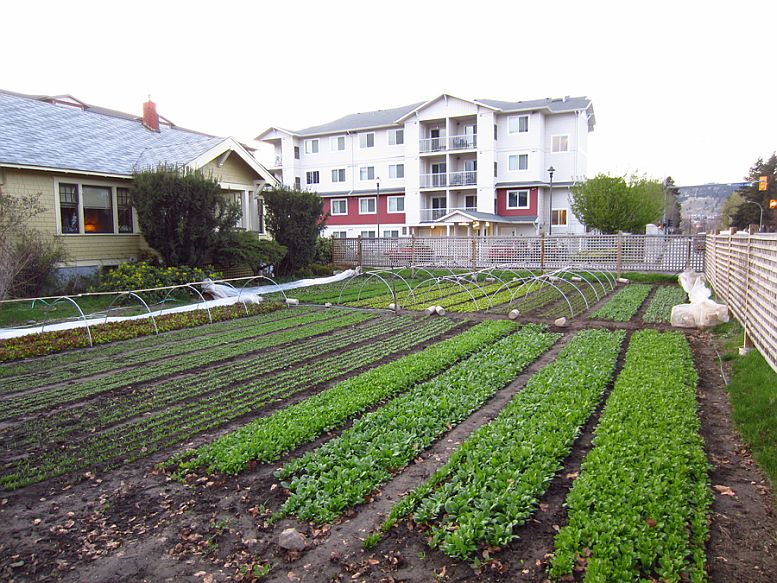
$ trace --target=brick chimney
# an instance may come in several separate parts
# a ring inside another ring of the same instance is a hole
[[[149,130],[158,132],[160,131],[159,120],[159,116],[156,110],[156,104],[149,99],[149,100],[143,104],[143,125]]]

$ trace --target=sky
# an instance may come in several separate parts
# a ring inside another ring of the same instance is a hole
[[[557,0],[541,2],[432,0],[314,1],[131,1],[40,0],[36,2],[4,2],[0,14],[0,88],[28,94],[70,94],[87,103],[138,114],[149,94],[163,116],[180,126],[248,142],[271,125],[297,130],[357,112],[385,109],[428,100],[445,93],[468,99],[486,98],[510,101],[585,95],[592,99],[597,122],[589,141],[589,175],[640,173],[657,179],[671,175],[678,185],[740,181],[759,157],[766,158],[777,149],[777,75],[775,70],[777,3],[771,0],[575,1]],[[269,150],[259,149],[259,161],[270,161]]]

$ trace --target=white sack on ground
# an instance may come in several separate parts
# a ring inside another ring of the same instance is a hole
[[[690,303],[678,305],[672,308],[670,321],[672,326],[688,328],[709,327],[728,322],[730,318],[727,306],[718,303],[710,299],[712,291],[706,286],[704,275],[690,271],[679,274],[678,281],[688,295]]]

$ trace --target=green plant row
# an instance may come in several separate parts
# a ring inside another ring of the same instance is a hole
[[[505,545],[515,538],[514,528],[524,523],[534,512],[539,499],[569,453],[580,429],[596,408],[612,376],[624,335],[623,331],[588,330],[579,333],[562,351],[556,359],[531,378],[524,389],[515,396],[494,421],[476,431],[429,480],[396,506],[382,530],[387,531],[398,519],[413,511],[415,522],[425,528],[431,545],[454,557],[473,560],[480,544],[495,547]]]
[[[630,284],[621,290],[603,306],[592,315],[591,318],[622,322],[629,321],[632,317],[639,309],[649,294],[652,286],[648,284]]]
[[[473,284],[465,285],[466,292],[461,286],[457,285],[452,294],[435,302],[447,309],[459,305],[468,307],[468,311],[486,310],[490,305],[488,295],[498,290],[504,284],[500,283],[493,284],[491,283],[479,283],[477,286]],[[407,307],[410,309],[424,309],[428,304],[416,304]]]
[[[259,419],[211,443],[176,457],[171,462],[179,465],[182,471],[201,467],[230,474],[240,473],[251,459],[263,462],[271,461],[343,423],[352,416],[439,373],[460,359],[515,330],[514,323],[503,321],[483,322],[452,338],[343,382],[300,403],[279,411],[268,417]]]
[[[316,308],[302,306],[298,306],[293,309],[273,310],[268,312],[236,319],[217,321],[210,325],[193,328],[182,328],[155,335],[140,337],[121,342],[117,342],[84,349],[49,355],[16,362],[0,364],[0,378],[4,384],[10,376],[23,379],[26,375],[67,367],[73,370],[86,359],[95,362],[115,359],[118,355],[122,356],[146,349],[160,347],[169,344],[188,343],[194,338],[217,338],[224,334],[229,334],[235,330],[248,328],[268,322],[312,313]]]
[[[10,490],[66,473],[100,464],[110,467],[141,458],[250,413],[255,413],[269,404],[285,400],[302,391],[317,387],[358,369],[372,365],[394,354],[422,345],[452,329],[456,324],[446,319],[434,318],[411,330],[365,346],[358,346],[351,350],[330,356],[250,383],[240,384],[208,394],[197,400],[173,406],[109,429],[99,434],[89,436],[64,448],[49,451],[39,456],[30,456],[16,461],[0,479],[0,486]]]
[[[705,542],[708,536],[708,514],[711,496],[696,401],[697,378],[688,342],[682,334],[643,330],[632,336],[623,370],[619,376],[596,429],[593,448],[584,459],[579,477],[567,497],[568,524],[557,534],[551,576],[558,578],[578,570],[585,570],[585,581],[705,581]]]
[[[261,338],[254,338],[215,349],[211,352],[182,355],[170,361],[160,361],[153,364],[147,364],[140,368],[124,370],[106,378],[100,378],[28,394],[3,400],[3,407],[0,413],[0,420],[6,420],[17,416],[31,413],[57,405],[74,401],[141,382],[147,382],[196,367],[214,363],[238,356],[252,353],[259,350],[327,332],[337,328],[353,325],[375,317],[373,314],[359,313],[346,313],[317,323],[314,316],[304,316],[298,321],[299,325]],[[284,321],[286,329],[291,327],[291,321]]]
[[[208,355],[202,355],[203,361],[207,362],[210,354],[217,348],[238,343],[252,343],[255,338],[290,328],[325,321],[338,316],[338,312],[328,311],[301,313],[295,316],[291,309],[279,313],[275,312],[261,321],[254,321],[241,328],[232,330],[215,336],[193,337],[182,343],[180,339],[121,353],[118,359],[116,353],[101,356],[81,355],[80,361],[54,367],[52,362],[52,370],[41,370],[21,376],[16,376],[0,379],[0,395],[21,391],[34,387],[72,381],[97,374],[103,374],[133,366],[151,365],[164,359],[175,358],[184,354],[194,354],[199,351],[208,350]]]
[[[573,317],[585,312],[588,308],[596,303],[604,297],[611,290],[605,290],[603,285],[593,284],[590,285],[584,281],[578,282],[569,282],[564,279],[560,279],[553,282],[556,285],[564,292],[569,302],[565,301],[557,291],[557,301],[545,305],[542,309],[538,310],[538,315],[542,317],[554,318],[563,317]],[[570,313],[570,304],[572,310]]]
[[[212,391],[217,391],[236,383],[243,382],[320,357],[325,354],[362,342],[401,332],[416,324],[416,320],[407,316],[386,318],[374,318],[358,326],[335,330],[322,336],[299,343],[271,348],[261,354],[261,358],[249,358],[210,367],[187,376],[185,380],[175,378],[136,389],[127,395],[107,396],[58,412],[26,421],[0,433],[6,443],[20,442],[28,449],[37,446],[47,446],[67,439],[74,434],[99,430],[108,425],[178,402],[195,398]]]
[[[438,285],[426,285],[422,288],[418,290],[414,289],[412,294],[407,290],[401,290],[397,288],[396,295],[397,301],[401,307],[406,308],[409,306],[417,305],[425,307],[431,302],[447,296],[462,289],[460,285],[450,282],[442,282]],[[391,294],[384,294],[384,295],[349,303],[347,304],[356,307],[372,307],[385,308],[392,300]]]
[[[677,286],[663,286],[658,288],[643,316],[643,321],[650,323],[670,323],[671,309],[676,305],[687,302],[687,295],[681,287]]]
[[[481,406],[490,396],[513,380],[518,373],[553,344],[560,335],[548,333],[540,326],[528,326],[457,364],[432,380],[419,385],[358,420],[340,436],[314,451],[286,464],[278,474],[283,479],[292,479],[284,484],[291,494],[280,510],[279,515],[295,515],[302,520],[309,520],[321,523],[333,520],[348,507],[362,501],[364,497],[405,466],[442,434]]]
[[[64,351],[89,347],[88,336],[83,328],[72,329],[32,334],[0,341],[0,363],[26,358],[37,357]],[[149,318],[128,321],[112,322],[90,326],[93,344],[98,345],[157,334]],[[195,327],[210,323],[207,311],[203,308],[192,311],[162,315],[156,318],[156,324],[159,332]],[[248,306],[248,313],[243,305],[218,306],[209,310],[213,322],[236,319],[277,310],[281,305],[273,302]]]

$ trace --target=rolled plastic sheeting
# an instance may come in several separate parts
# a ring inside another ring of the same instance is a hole
[[[520,314],[520,313],[518,309],[514,309],[509,312],[508,317],[510,320],[514,320],[518,318]]]
[[[686,328],[697,328],[710,327],[730,321],[729,308],[710,299],[712,292],[706,285],[704,274],[696,273],[692,271],[685,271],[678,276],[678,282],[688,295],[690,303],[677,305],[672,308],[670,320],[672,326]]]
[[[287,305],[297,305],[299,304],[299,300],[294,298],[287,298],[286,301]]]
[[[438,315],[443,316],[446,314],[446,311],[444,307],[442,306],[436,306],[436,310],[435,310]]]

